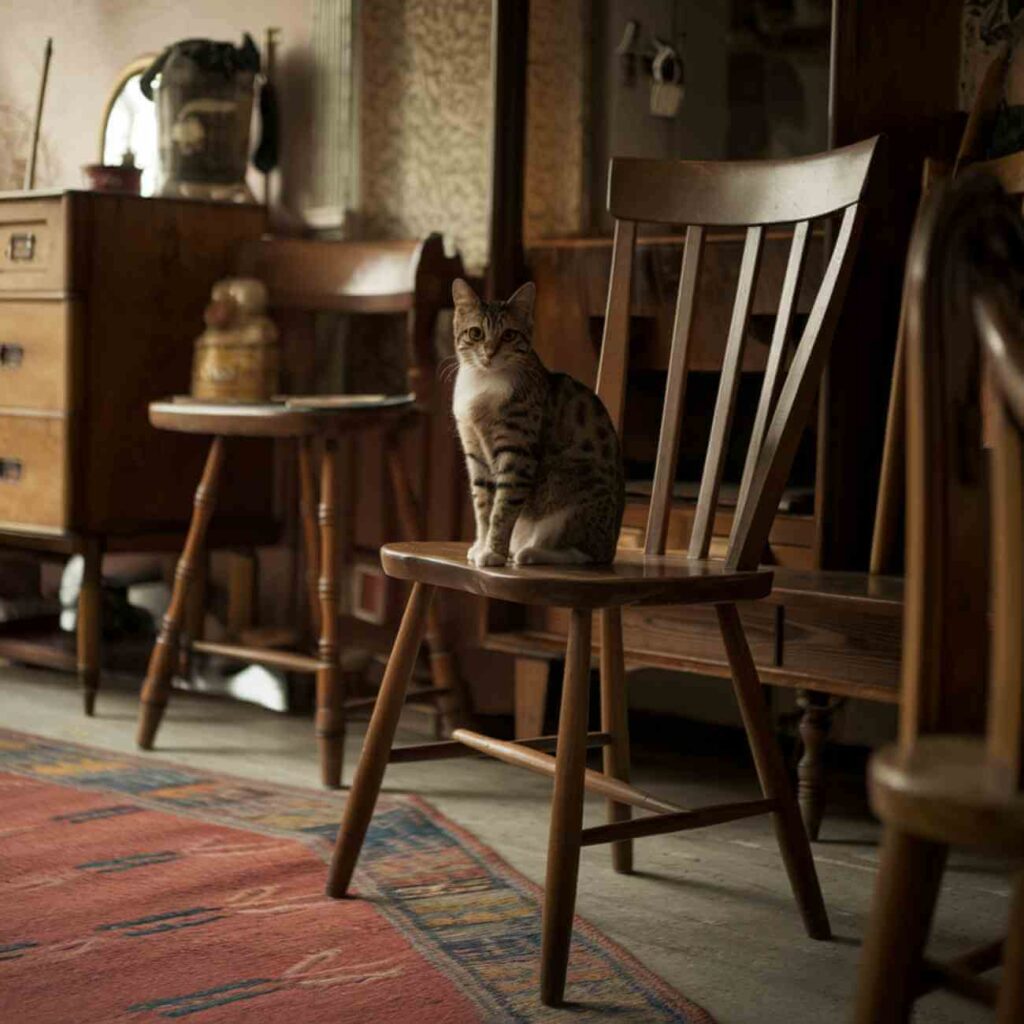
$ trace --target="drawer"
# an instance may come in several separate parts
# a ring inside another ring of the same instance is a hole
[[[72,307],[69,303],[44,301],[6,301],[0,298],[0,407],[61,411],[69,408],[69,357]]]
[[[59,531],[67,526],[67,418],[61,417],[24,415],[0,415],[0,523]]]
[[[66,237],[62,199],[58,197],[44,199],[20,200],[0,203],[0,293],[32,291],[63,291],[67,285]]]

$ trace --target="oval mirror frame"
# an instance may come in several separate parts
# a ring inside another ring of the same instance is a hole
[[[146,71],[159,54],[153,53],[141,54],[122,68],[104,104],[99,131],[98,162],[102,164],[104,160],[105,143],[107,127],[113,107],[127,84],[134,76],[139,75]]]

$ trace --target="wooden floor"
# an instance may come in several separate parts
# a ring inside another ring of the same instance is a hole
[[[836,938],[832,943],[815,943],[804,936],[767,819],[749,819],[706,830],[640,840],[636,850],[637,875],[625,877],[612,873],[608,848],[596,847],[583,851],[578,911],[725,1024],[817,1024],[846,1021],[876,862],[878,830],[864,808],[859,774],[832,772],[832,809],[814,851]],[[313,788],[317,786],[318,768],[311,721],[216,698],[174,694],[153,755],[201,768]],[[394,766],[385,778],[385,789],[413,789],[495,849],[532,880],[543,881],[550,782],[491,761],[465,760]],[[138,680],[106,680],[93,721],[82,717],[80,698],[68,676],[0,665],[0,726],[133,753]],[[753,771],[730,733],[667,719],[660,736],[636,746],[634,778],[641,787],[688,806],[756,797]],[[934,950],[943,954],[993,938],[1002,929],[1009,889],[1002,865],[956,855],[939,907]],[[934,994],[919,1002],[915,1024],[974,1024],[990,1017],[950,995]],[[351,778],[362,729],[353,729],[347,754],[346,779]],[[603,820],[603,801],[588,799],[587,823]]]

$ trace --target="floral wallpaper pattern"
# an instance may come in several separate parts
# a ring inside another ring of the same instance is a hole
[[[492,98],[490,50],[491,6],[489,0],[379,0],[361,7],[361,212],[364,233],[371,237],[420,237],[437,230],[448,234],[460,250],[468,271],[479,273],[486,263],[489,201]]]
[[[527,242],[538,238],[579,234],[582,228],[583,211],[588,207],[585,194],[587,99],[588,6],[585,0],[532,0],[528,49],[526,155],[524,194],[524,234]]]
[[[1021,22],[1012,24],[1024,10],[1024,0],[964,0],[961,45],[961,67],[959,97],[960,110],[969,110],[982,77],[997,48],[1008,39],[1020,40],[1022,28]]]
[[[0,191],[22,189],[32,134],[32,117],[26,110],[12,103],[0,100]],[[36,187],[48,187],[54,183],[54,162],[49,142],[44,133],[40,138],[36,167]]]

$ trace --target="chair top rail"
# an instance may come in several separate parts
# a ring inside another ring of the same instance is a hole
[[[612,158],[608,186],[608,211],[619,220],[666,224],[745,227],[811,220],[832,214],[862,199],[869,169],[878,143],[877,137],[822,154],[778,160],[708,162]]]
[[[407,240],[382,242],[333,242],[323,240],[267,238],[243,244],[239,254],[240,272],[259,277],[267,284],[272,306],[283,308],[330,309],[357,312],[401,312],[411,308],[416,285],[416,274],[423,242]]]

